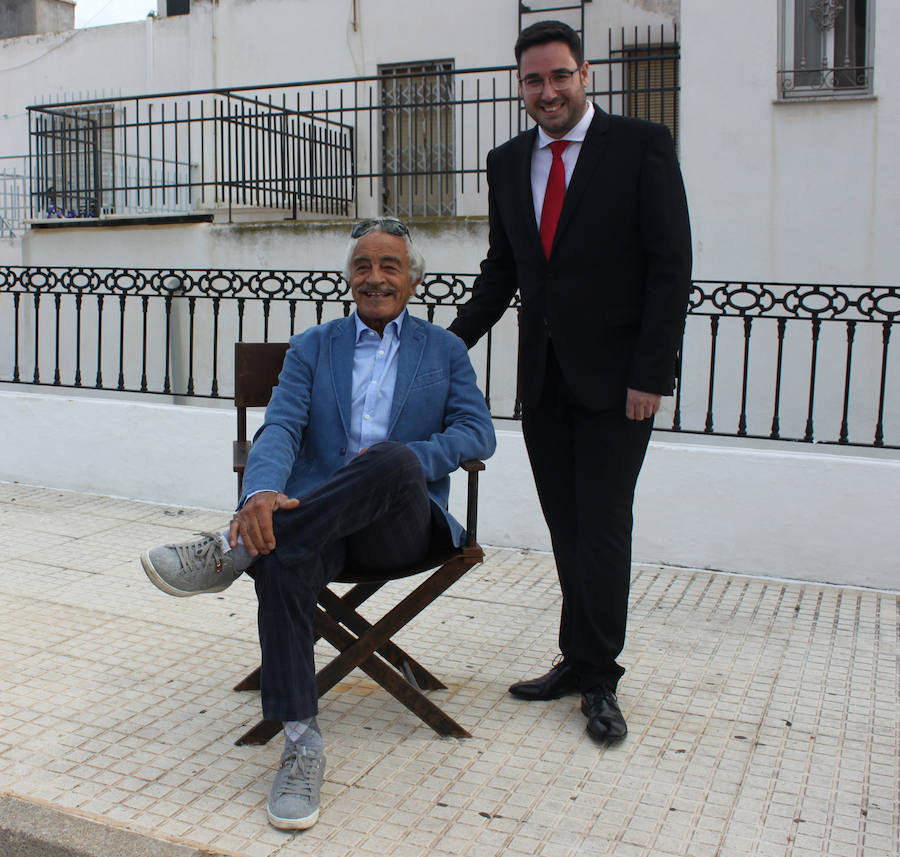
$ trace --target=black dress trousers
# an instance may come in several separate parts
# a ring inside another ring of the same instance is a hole
[[[630,581],[632,510],[635,487],[650,437],[654,420],[628,420],[625,415],[625,402],[613,409],[591,410],[578,403],[562,376],[551,346],[547,350],[547,367],[541,395],[537,403],[523,408],[523,432],[542,509],[551,535],[562,594],[562,610],[559,639],[561,654],[580,671],[582,691],[605,683],[614,690],[625,670],[615,661],[624,646]]]

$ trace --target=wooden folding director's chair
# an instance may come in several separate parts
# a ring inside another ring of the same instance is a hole
[[[339,654],[317,673],[318,691],[320,697],[338,683],[354,668],[359,667],[410,710],[442,736],[469,737],[469,733],[423,694],[423,690],[445,689],[445,685],[392,641],[391,637],[469,570],[483,560],[483,551],[476,541],[478,471],[485,469],[483,461],[471,460],[460,465],[468,474],[468,489],[465,545],[427,558],[417,566],[375,576],[358,568],[346,567],[336,582],[354,584],[341,597],[327,587],[320,593],[314,621],[315,632],[338,650]],[[288,343],[235,343],[235,404],[237,412],[237,439],[234,443],[233,468],[238,475],[238,496],[251,443],[247,438],[247,408],[267,406],[288,347]],[[357,608],[389,581],[427,572],[431,571],[428,577],[373,624],[357,612]],[[262,720],[238,739],[237,744],[264,744],[281,730],[282,722]],[[258,668],[235,686],[235,691],[259,690],[261,673]]]

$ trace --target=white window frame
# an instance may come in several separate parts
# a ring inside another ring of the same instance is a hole
[[[803,99],[840,99],[870,97],[873,93],[874,0],[865,0],[864,55],[850,58],[849,37],[846,33],[847,17],[840,14],[857,0],[779,0],[779,44],[778,99],[784,101]],[[807,27],[805,36],[796,33],[796,21],[800,13],[798,8],[801,4],[807,15]]]

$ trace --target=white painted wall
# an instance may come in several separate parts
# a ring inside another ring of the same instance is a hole
[[[4,237],[0,239],[0,266],[10,266],[22,264],[22,243],[20,239],[9,237]]]
[[[129,95],[374,75],[379,64],[453,58],[458,69],[511,64],[518,23],[515,3],[504,0],[356,0],[198,0],[193,1],[191,14],[0,41],[0,115],[6,118],[0,129],[0,151],[25,152],[28,141],[17,134],[26,105],[40,101],[110,94]],[[670,0],[618,0],[586,6],[586,42],[588,55],[605,55],[608,28],[657,26],[674,22],[678,5]]]
[[[894,534],[900,495],[900,462],[895,458],[705,446],[654,439],[637,487],[634,561],[713,569],[722,571],[900,590],[900,566]],[[234,500],[237,485],[230,468],[234,421],[232,409],[208,409],[59,395],[0,392],[0,437],[15,438],[16,455],[0,459],[0,479],[177,505],[221,509],[224,519]],[[550,543],[536,497],[520,432],[501,427],[498,450],[481,476],[479,539],[484,544],[547,550]],[[465,478],[458,472],[452,483],[451,511],[464,520]],[[251,432],[260,424],[258,414],[249,427]]]
[[[238,224],[217,223],[99,228],[57,227],[30,230],[23,239],[23,263],[27,265],[119,267],[183,267],[210,269],[336,270],[342,267],[349,239],[348,221],[321,220]],[[485,217],[465,218],[410,218],[408,222],[415,240],[425,256],[429,272],[477,272],[479,263],[487,248],[487,221]]]
[[[900,26],[900,3],[876,3],[874,99],[781,104],[776,99],[778,0],[739,4],[708,0],[620,0],[587,5],[588,54],[604,53],[607,27],[671,24],[680,14],[682,162],[691,206],[696,252],[695,277],[820,282],[895,283],[900,257],[895,236],[900,232],[900,171],[894,156],[900,133],[900,54],[891,47]],[[513,3],[476,0],[359,0],[355,30],[352,0],[197,0],[190,15],[0,41],[0,153],[19,154],[27,148],[25,106],[38,100],[111,93],[146,93],[373,74],[381,63],[450,57],[459,68],[509,64],[518,20]],[[27,262],[41,263],[32,251]]]
[[[877,3],[874,100],[776,104],[777,0],[737,4],[711,0],[681,0],[682,163],[691,207],[696,250],[695,277],[823,282],[896,283],[900,257],[900,173],[895,156],[900,130],[899,60],[891,36],[900,30],[900,3]],[[430,0],[423,26],[424,0],[359,0],[358,29],[352,29],[352,0],[198,0],[189,16],[0,41],[0,153],[19,154],[27,146],[25,106],[42,98],[170,91],[373,74],[379,63],[453,57],[458,68],[509,64],[517,20],[512,2]],[[788,451],[755,451],[654,442],[639,488],[635,558],[760,573],[896,587],[897,563],[886,540],[897,499],[897,460]],[[227,469],[232,417],[211,409],[1,393],[0,427],[25,447],[16,462],[2,461],[0,477],[195,505],[218,506],[233,488]],[[310,268],[335,268],[344,242],[338,231],[217,225],[33,232],[24,245],[0,243],[0,263],[83,265]],[[485,542],[547,547],[546,534],[536,508],[518,435],[505,435],[486,482],[482,521]],[[486,243],[483,220],[444,222],[443,233],[421,238],[431,270],[474,271]],[[679,14],[676,0],[622,0],[588,6],[588,54],[610,27],[669,23]],[[187,437],[218,437],[222,448],[204,459]],[[181,472],[194,473],[199,497],[182,492]],[[509,493],[491,494],[495,478]]]
[[[174,92],[375,75],[381,64],[451,59],[458,69],[510,65],[519,20],[514,2],[476,0],[356,0],[196,0],[189,15],[0,41],[0,154],[23,154],[28,150],[27,105],[111,96]],[[606,56],[608,29],[622,27],[644,39],[647,27],[671,26],[678,9],[674,0],[618,0],[586,6],[586,42],[589,56]],[[455,149],[467,152],[466,169],[483,162],[494,132],[501,143],[511,132],[503,124],[503,114],[491,120],[484,111],[484,134],[476,145],[476,124],[470,113],[464,133],[458,126]],[[457,214],[484,214],[487,193],[473,194],[470,175],[466,194],[458,195]],[[360,119],[355,128],[360,171],[379,166],[369,164],[368,123]],[[380,205],[380,187],[376,184],[371,195],[361,190],[359,204],[364,215]],[[133,142],[126,169],[136,168]],[[474,81],[468,80],[467,100],[475,96]],[[380,140],[374,141],[372,156],[377,162]],[[126,210],[121,197],[115,202],[120,214]],[[116,169],[120,175],[126,167],[117,158]],[[373,134],[381,135],[376,121]],[[332,108],[338,95],[332,91]],[[347,104],[355,98],[347,92]]]
[[[697,279],[740,278],[794,282],[897,284],[900,267],[900,171],[896,157],[900,128],[900,56],[894,46],[900,26],[900,3],[875,2],[874,98],[852,101],[776,102],[778,0],[732,3],[719,0],[682,0],[681,124],[682,163],[690,200],[696,252],[694,274]]]

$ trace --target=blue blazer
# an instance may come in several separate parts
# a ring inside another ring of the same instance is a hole
[[[356,334],[354,318],[348,317],[311,328],[293,337],[262,425],[255,436],[245,471],[240,505],[255,491],[276,490],[298,498],[325,480],[353,457],[348,455],[353,358]],[[448,513],[449,475],[465,459],[490,457],[497,446],[492,422],[463,341],[443,329],[408,314],[401,328],[396,382],[387,440],[403,442],[420,458],[426,477],[429,495],[447,519],[455,546],[464,543],[465,529]]]

